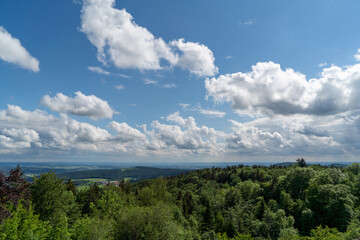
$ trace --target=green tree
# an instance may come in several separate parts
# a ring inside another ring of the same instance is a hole
[[[305,160],[303,159],[305,158],[298,158],[297,160],[296,158],[297,164],[298,162],[299,167],[307,167],[307,164]]]
[[[88,217],[84,217],[77,220],[72,227],[71,231],[72,233],[71,239],[76,240],[100,240],[105,239],[109,240],[113,239],[112,234],[112,225],[113,223],[108,220],[104,219],[104,220],[97,217],[92,218]]]
[[[5,219],[10,216],[10,211],[5,207],[9,204],[12,204],[16,206],[20,200],[25,208],[29,205],[31,196],[30,191],[30,185],[23,176],[23,173],[19,165],[15,169],[11,170],[8,176],[5,176],[0,170],[0,223]]]
[[[63,179],[59,179],[54,172],[48,172],[50,173],[41,174],[39,178],[35,178],[31,187],[32,200],[34,208],[34,213],[39,214],[39,218],[46,221],[55,219],[61,217],[65,214],[65,216],[71,219],[74,219],[78,217],[77,213],[77,206],[75,202],[75,198],[72,192],[68,191],[63,183]]]
[[[285,176],[281,178],[281,185],[285,190],[286,192],[290,194],[293,199],[299,199],[304,200],[306,195],[305,194],[305,190],[309,187],[310,183],[310,180],[315,176],[315,172],[316,171],[311,168],[301,168],[297,167],[297,168],[290,169],[290,170],[286,172]]]
[[[349,186],[344,185],[340,184],[336,185],[329,184],[320,186],[316,184],[310,187],[308,191],[308,199],[309,207],[312,211],[314,213],[313,217],[316,225],[324,225],[328,226],[332,228],[336,228],[340,231],[345,231],[348,224],[354,215],[353,207],[355,198],[351,193]]]
[[[315,229],[311,230],[310,236],[312,237],[306,239],[311,240],[343,240],[341,233],[339,233],[336,229],[327,227],[327,226],[323,228],[323,227],[320,226]]]
[[[49,239],[48,230],[48,226],[46,222],[39,221],[38,215],[35,215],[32,208],[25,209],[21,203],[17,207],[13,205],[8,208],[11,213],[11,217],[4,220],[0,227],[0,240],[27,239],[31,240],[40,239]]]
[[[177,223],[173,217],[172,212],[169,206],[162,204],[155,206],[140,206],[130,207],[123,210],[116,219],[115,223],[116,222],[114,230],[116,239],[130,240],[135,239],[140,240],[144,239],[149,240],[160,240],[183,239],[185,234],[181,226],[177,224]]]
[[[75,185],[71,179],[69,178],[66,184],[66,190],[69,191],[71,191],[76,197],[77,191],[76,187]]]
[[[294,223],[294,221],[293,217],[286,217],[284,210],[280,209],[279,211],[273,212],[269,210],[266,210],[264,216],[263,220],[261,223],[260,228],[259,230],[262,236],[265,237],[273,239],[278,239],[280,235],[280,233],[283,229],[292,228]]]

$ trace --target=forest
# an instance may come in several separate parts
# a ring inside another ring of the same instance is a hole
[[[26,181],[19,166],[6,175],[0,172],[0,239],[94,239],[154,240],[179,239],[258,240],[262,239],[301,240],[351,240],[360,238],[360,164],[355,163],[343,168],[315,165],[307,165],[305,159],[297,159],[297,163],[290,166],[247,166],[241,165],[222,168],[210,168],[191,171],[175,176],[145,180],[134,183],[125,180],[121,180],[118,186],[109,184],[102,187],[94,184],[85,189],[77,189],[71,179],[60,178],[53,172],[43,173],[31,182]]]

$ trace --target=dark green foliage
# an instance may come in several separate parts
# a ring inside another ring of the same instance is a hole
[[[75,198],[72,192],[66,190],[66,187],[63,183],[63,179],[59,179],[53,172],[48,172],[50,173],[41,174],[39,178],[34,178],[33,184],[31,186],[32,201],[34,208],[34,212],[39,215],[39,218],[46,221],[49,220],[53,221],[61,216],[70,218],[71,219],[75,219],[77,216],[77,206],[75,202]]]
[[[127,239],[131,240],[150,239],[167,239],[262,240],[266,239],[295,240],[341,240],[352,240],[360,237],[360,165],[356,164],[343,168],[315,166],[307,166],[300,159],[299,164],[272,166],[268,168],[257,166],[252,167],[238,166],[198,170],[167,178],[160,178],[132,183],[123,179],[118,186],[112,185],[101,187],[94,184],[85,189],[78,191],[70,178],[66,183],[51,172],[40,175],[30,186],[31,194],[28,190],[30,185],[22,178],[20,169],[12,171],[8,177],[0,173],[1,206],[8,214],[0,225],[0,239]]]
[[[258,201],[254,210],[255,210],[254,213],[256,218],[260,220],[263,219],[265,211],[267,207],[263,197],[259,197],[258,200]]]
[[[306,167],[307,165],[306,160],[305,162],[304,158],[299,158],[296,160],[300,168],[301,167]]]
[[[76,197],[77,192],[76,187],[71,179],[69,178],[66,184],[66,190],[69,191],[71,191]]]
[[[353,207],[355,198],[351,193],[350,188],[351,187],[341,184],[336,185],[329,184],[320,186],[316,185],[312,185],[308,191],[308,196],[309,208],[313,211],[314,215],[315,226],[322,225],[327,226],[332,228],[336,228],[340,231],[345,231],[348,224],[354,215],[354,211]]]
[[[19,165],[18,165],[16,169],[10,171],[9,176],[5,176],[0,170],[0,223],[5,219],[10,216],[10,212],[6,206],[10,204],[17,206],[17,205],[21,200],[24,207],[28,207],[31,195],[30,190],[30,184],[24,179],[23,174]]]
[[[81,191],[77,194],[76,202],[78,202],[81,207],[81,212],[84,214],[88,214],[92,212],[91,206],[97,206],[97,203],[98,201],[101,197],[102,192],[99,186],[95,183],[91,185],[89,189]]]
[[[310,183],[310,180],[315,176],[315,172],[316,171],[311,168],[293,168],[286,172],[286,174],[281,179],[280,185],[290,194],[292,198],[304,200],[305,198],[305,190],[309,187]]]

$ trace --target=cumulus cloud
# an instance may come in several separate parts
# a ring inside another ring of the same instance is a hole
[[[199,76],[213,76],[218,72],[218,68],[214,64],[215,59],[211,50],[206,46],[198,43],[188,42],[184,42],[184,39],[178,39],[180,40],[170,42],[172,46],[176,46],[182,53],[177,60],[173,65],[179,66],[183,69],[189,70],[192,73]]]
[[[342,68],[335,66],[323,69],[321,77],[307,80],[305,75],[290,69],[282,70],[279,64],[271,62],[262,62],[252,66],[252,71],[247,73],[238,72],[238,73],[222,75],[217,78],[206,79],[205,84],[207,92],[207,97],[211,97],[216,103],[231,102],[233,108],[242,115],[266,115],[270,116],[279,115],[291,115],[297,113],[315,115],[330,115],[358,109],[360,108],[360,63]]]
[[[347,124],[343,122],[341,117],[329,117],[324,121],[323,117],[318,117],[299,115],[287,117],[280,116],[275,118],[263,118],[244,123],[231,120],[232,128],[232,132],[226,135],[227,146],[230,152],[254,155],[285,155],[310,154],[314,155],[339,154],[343,154],[347,143],[339,134],[346,129],[350,130],[354,128],[353,124]],[[320,126],[329,120],[333,120],[332,124],[325,126]],[[331,129],[335,132],[330,133],[327,128]]]
[[[28,111],[16,106],[9,105],[7,110],[0,110],[0,154],[4,154],[4,150],[8,150],[12,149],[14,153],[23,151],[24,149],[35,150],[60,151],[64,152],[73,150],[80,151],[84,150],[89,151],[106,153],[109,152],[115,152],[131,153],[145,155],[149,153],[162,155],[167,154],[202,153],[212,153],[220,151],[216,139],[219,133],[213,129],[205,126],[198,127],[195,122],[194,118],[190,117],[186,119],[182,118],[177,112],[166,117],[166,121],[173,123],[173,125],[164,124],[154,120],[149,131],[144,127],[140,130],[132,127],[124,122],[121,123],[113,121],[106,127],[115,131],[114,135],[107,130],[85,122],[80,122],[71,118],[65,114],[61,114],[59,119],[43,111],[38,110],[32,111]],[[18,118],[21,116],[25,118]]]
[[[126,141],[145,140],[146,138],[146,136],[138,130],[131,127],[126,123],[125,122],[121,123],[120,123],[113,121],[109,124],[109,126],[108,127],[114,130],[118,133],[118,136],[115,138],[122,141]]]
[[[28,111],[16,106],[9,105],[7,110],[0,110],[0,149],[16,149],[20,151],[25,148],[38,149],[45,149],[49,151],[55,151],[59,150],[63,151],[72,150],[88,150],[98,152],[127,152],[131,151],[136,152],[140,149],[137,145],[137,139],[140,143],[145,140],[141,133],[127,125],[112,123],[110,128],[116,128],[118,134],[112,135],[107,130],[85,122],[80,122],[73,119],[64,114],[57,118],[43,111],[38,110],[32,111]]]
[[[160,63],[161,59],[166,60],[170,66],[178,66],[200,76],[212,76],[218,71],[214,64],[214,58],[212,52],[205,46],[198,43],[186,42],[182,39],[167,44],[162,38],[157,38],[145,28],[138,25],[134,22],[132,15],[128,13],[125,9],[120,10],[115,8],[115,0],[85,0],[83,5],[81,18],[82,20],[81,31],[85,33],[90,41],[97,49],[97,57],[104,65],[111,61],[117,68],[134,68],[142,70],[154,70],[163,68]]]
[[[264,156],[311,155],[315,156],[328,155],[354,154],[359,153],[360,147],[360,111],[350,112],[326,116],[298,114],[287,116],[264,117],[242,123],[230,119],[231,129],[226,133],[207,126],[199,126],[193,117],[183,118],[178,111],[162,119],[153,121],[149,126],[143,125],[138,129],[130,126],[124,122],[111,121],[105,129],[88,123],[75,120],[62,113],[59,118],[40,110],[28,111],[18,106],[8,105],[8,109],[0,110],[0,154],[28,152],[32,154],[45,153],[82,153],[86,152],[111,153],[128,153],[146,156],[152,155],[185,157],[191,154],[206,156],[232,155],[239,156]]]
[[[41,146],[41,144],[39,141],[39,134],[35,131],[31,129],[24,128],[14,129],[16,128],[12,128],[8,129],[6,128],[2,130],[0,130],[0,148],[5,149],[27,148],[31,147],[32,144],[36,146]]]
[[[22,46],[20,41],[16,38],[12,37],[12,35],[6,31],[6,29],[0,26],[0,59],[7,62],[15,64],[21,67],[35,72],[39,72],[40,70],[39,66],[39,62],[36,58],[32,57],[28,51]]]
[[[185,119],[180,116],[178,111],[166,117],[167,121],[175,123],[175,125],[163,124],[158,121],[153,121],[151,125],[152,129],[150,132],[144,127],[145,133],[149,136],[151,140],[147,147],[148,149],[153,151],[170,150],[183,150],[186,152],[193,152],[198,153],[205,152],[213,154],[222,150],[222,144],[219,144],[215,141],[220,134],[212,128],[204,126],[198,127],[193,116]]]
[[[43,105],[54,111],[63,113],[67,113],[80,116],[85,116],[89,117],[93,119],[106,118],[112,118],[113,114],[116,113],[109,105],[107,101],[103,100],[93,95],[86,96],[79,91],[75,93],[76,97],[72,98],[67,96],[61,93],[57,93],[53,98],[48,95],[46,95],[42,98],[41,103]]]
[[[244,124],[231,120],[231,122],[233,125],[233,133],[228,135],[226,138],[228,145],[229,149],[244,153],[257,153],[255,154],[273,152],[277,150],[285,148],[285,146],[291,144],[285,139],[277,132],[271,132],[265,131],[253,126],[248,126]]]

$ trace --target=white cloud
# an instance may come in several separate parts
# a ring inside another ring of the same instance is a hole
[[[226,139],[228,143],[228,148],[237,152],[244,153],[252,154],[267,153],[279,152],[279,149],[283,150],[290,143],[285,139],[277,132],[268,132],[253,126],[248,126],[244,124],[231,120],[231,122],[233,125],[233,133],[228,135]]]
[[[70,118],[63,116],[62,122],[66,127],[67,132],[64,132],[68,135],[64,138],[64,134],[60,136],[61,141],[66,140],[70,142],[84,143],[101,142],[106,141],[110,139],[111,135],[104,129],[99,128],[87,123],[79,122]],[[53,135],[57,136],[57,133]],[[64,145],[68,145],[65,142]]]
[[[145,134],[142,133],[138,130],[131,127],[126,123],[125,122],[121,123],[120,123],[113,121],[109,124],[109,126],[108,127],[115,130],[118,134],[116,138],[117,139],[125,142],[139,140],[145,140],[146,138]]]
[[[123,127],[124,131],[118,131],[120,135],[112,135],[105,129],[84,122],[80,122],[70,118],[63,113],[59,119],[42,111],[38,110],[32,111],[26,111],[17,106],[9,105],[7,110],[0,110],[0,149],[14,149],[13,153],[20,152],[24,149],[40,149],[52,152],[62,151],[77,150],[82,151],[82,150],[98,152],[127,152],[131,151],[135,153],[142,150],[133,142],[128,144],[130,136],[139,141],[139,137],[136,128],[131,131],[131,127],[127,126]],[[145,141],[143,138],[141,141]]]
[[[207,116],[211,118],[213,117],[214,118],[223,118],[226,114],[226,113],[221,111],[215,110],[203,109],[199,109],[200,113]]]
[[[248,20],[239,23],[240,26],[250,26],[256,24],[256,19],[246,19]]]
[[[151,125],[152,130],[148,131],[145,125],[144,130],[151,140],[146,148],[152,151],[159,152],[163,154],[167,152],[173,153],[177,152],[178,154],[191,152],[196,153],[206,153],[215,154],[222,151],[223,147],[223,144],[219,144],[215,141],[220,134],[212,128],[209,128],[205,126],[198,127],[193,116],[185,119],[180,116],[178,112],[177,112],[166,117],[167,121],[174,123],[178,125],[171,125],[163,124],[158,121],[153,121]]]
[[[317,66],[321,68],[322,67],[323,67],[327,66],[327,62],[322,62],[324,63],[321,63]]]
[[[39,134],[35,131],[31,129],[23,128],[18,129],[12,128],[8,129],[6,128],[2,130],[0,130],[0,149],[7,149],[26,148],[30,148],[32,143],[36,146],[42,146],[39,142]]]
[[[132,78],[130,76],[123,74],[115,74],[118,76],[125,78]]]
[[[222,75],[217,78],[206,79],[205,84],[207,92],[207,97],[212,97],[214,101],[220,103],[225,102],[231,102],[234,109],[241,114],[253,116],[256,115],[266,115],[270,116],[279,115],[289,115],[299,113],[317,115],[329,115],[359,109],[360,105],[360,64],[349,66],[342,68],[335,66],[324,68],[320,78],[307,80],[304,75],[291,69],[281,70],[280,65],[272,62],[267,62],[263,63],[258,63],[252,67],[252,71],[247,73],[238,73]]]
[[[179,66],[183,69],[189,70],[192,73],[199,76],[212,76],[218,73],[218,68],[214,64],[215,59],[211,50],[206,46],[198,43],[188,42],[184,42],[184,39],[178,39],[180,40],[170,42],[172,46],[176,46],[182,53],[177,60],[173,65]]]
[[[273,118],[263,118],[244,123],[241,123],[231,120],[233,132],[226,136],[227,145],[230,151],[238,154],[261,155],[309,155],[324,155],[333,154],[338,155],[344,153],[347,143],[340,135],[354,128],[353,124],[347,124],[342,121],[341,116],[333,117],[320,117],[301,115],[293,116],[280,116]],[[328,125],[323,125],[326,121]]]
[[[133,18],[125,9],[121,10],[114,8],[115,0],[106,0],[102,1],[96,0],[86,0],[84,2],[81,16],[82,22],[81,30],[86,34],[91,43],[97,47],[99,61],[106,63],[108,54],[110,59],[117,67],[122,68],[156,69],[160,69],[159,58],[171,59],[175,58],[166,44],[161,38],[157,39],[146,29],[136,24],[133,20]]]
[[[144,84],[149,85],[158,85],[158,81],[145,78],[144,80],[143,78]]]
[[[0,154],[42,154],[47,153],[51,154],[84,153],[92,152],[105,153],[127,153],[145,156],[153,155],[162,156],[175,156],[183,157],[193,154],[204,156],[234,155],[235,157],[242,156],[312,156],[358,154],[360,149],[360,111],[327,116],[323,116],[296,114],[289,116],[283,116],[279,115],[272,118],[266,117],[243,123],[231,120],[231,131],[227,133],[221,132],[207,126],[199,126],[193,117],[183,118],[178,111],[162,119],[165,123],[156,120],[152,122],[148,130],[145,124],[139,129],[133,128],[124,122],[120,123],[113,121],[106,127],[114,132],[114,134],[103,128],[84,122],[77,121],[62,113],[59,119],[41,110],[27,111],[17,106],[9,105],[7,110],[0,110]]]
[[[162,87],[167,88],[175,88],[178,86],[176,84],[172,83],[165,83],[167,84],[163,84]]]
[[[144,155],[149,154],[158,154],[163,155],[170,154],[201,153],[215,153],[224,148],[222,143],[220,148],[217,146],[216,139],[219,133],[213,129],[205,126],[198,127],[192,117],[185,119],[176,113],[170,115],[165,119],[176,124],[174,125],[168,125],[155,121],[152,124],[152,129],[147,132],[146,127],[141,131],[131,127],[126,122],[120,123],[113,121],[108,125],[109,129],[115,130],[116,134],[111,134],[105,129],[83,122],[77,121],[62,113],[60,119],[39,110],[31,111],[24,110],[17,106],[13,106],[9,105],[7,110],[0,110],[0,154],[8,153],[5,151],[11,149],[13,153],[23,153],[24,149],[36,151],[60,152],[77,151],[89,151],[103,153],[111,152],[116,153],[128,153]]]
[[[41,100],[41,104],[51,109],[51,110],[63,113],[67,113],[80,116],[84,116],[89,117],[93,119],[106,118],[111,118],[116,112],[109,106],[108,102],[103,100],[93,95],[86,96],[79,91],[75,93],[76,97],[72,98],[65,95],[61,93],[57,93],[55,97],[51,98],[49,95],[45,95]]]
[[[224,58],[228,60],[233,58],[233,56],[229,55]]]
[[[360,61],[360,49],[358,49],[357,52],[358,53],[354,55],[354,58],[356,61]]]
[[[39,72],[40,70],[39,66],[39,62],[36,58],[32,57],[28,51],[22,46],[20,41],[16,38],[12,37],[11,34],[6,31],[6,29],[0,26],[0,59],[7,62],[15,64],[21,67],[35,72]]]
[[[94,66],[88,66],[88,70],[93,72],[96,73],[104,75],[110,75],[110,72],[109,72],[105,70],[100,67]]]
[[[81,31],[85,33],[90,41],[97,49],[97,59],[106,65],[109,61],[119,68],[134,68],[142,70],[154,70],[163,68],[160,64],[161,59],[166,60],[170,66],[178,66],[200,76],[212,76],[218,71],[214,64],[214,58],[212,52],[205,46],[198,43],[186,42],[182,39],[166,44],[162,38],[157,38],[145,28],[138,25],[134,22],[132,15],[128,13],[125,9],[121,10],[114,8],[115,0],[85,0],[83,5],[81,18],[82,22]],[[180,51],[180,57],[176,51]]]
[[[193,107],[189,104],[180,103],[179,105],[183,108],[183,110],[195,111],[207,116],[207,117],[212,118],[223,118],[226,114],[226,113],[221,111],[210,109],[205,109],[199,104]]]
[[[115,89],[119,90],[123,90],[124,88],[124,86],[120,84],[120,85],[113,86],[115,87]]]

